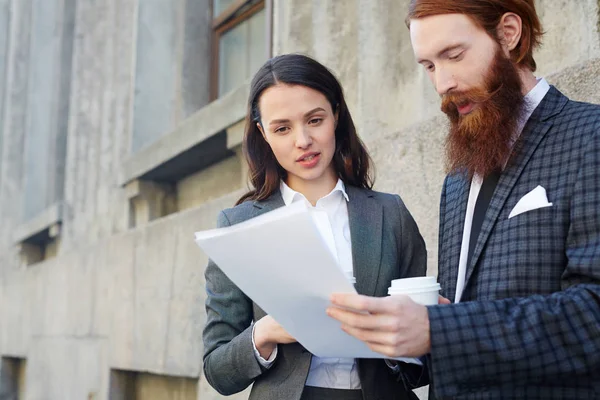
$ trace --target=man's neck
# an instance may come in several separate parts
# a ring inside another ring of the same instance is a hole
[[[536,86],[537,82],[536,77],[530,69],[526,67],[519,67],[518,72],[521,79],[523,96],[524,96],[528,93]]]

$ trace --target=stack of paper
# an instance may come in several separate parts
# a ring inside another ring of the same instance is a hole
[[[280,208],[234,226],[196,233],[196,242],[232,281],[249,297],[278,322],[310,352],[320,357],[384,358],[384,356],[370,350],[367,345],[342,331],[338,322],[326,315],[326,309],[330,304],[331,293],[357,293],[337,264],[316,226],[306,205],[302,202],[296,202],[289,206]]]

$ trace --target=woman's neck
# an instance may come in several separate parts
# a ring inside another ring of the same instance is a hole
[[[289,176],[285,183],[295,191],[301,193],[314,207],[318,200],[324,197],[328,194],[335,188],[338,179],[334,171],[331,171],[331,173],[327,173],[317,179],[308,181]]]

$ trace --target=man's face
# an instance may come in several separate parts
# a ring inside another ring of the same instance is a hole
[[[445,14],[410,20],[410,33],[412,45],[417,62],[424,67],[437,92],[442,96],[453,91],[463,92],[482,87],[484,79],[492,64],[498,44],[483,29],[478,26],[468,17],[462,14]],[[466,114],[471,111],[474,105],[465,105],[458,111],[462,114]]]
[[[442,110],[450,119],[450,129],[446,142],[447,172],[465,171],[470,177],[475,174],[486,176],[493,171],[502,169],[508,160],[518,127],[519,120],[524,111],[520,77],[516,67],[497,42],[465,15],[449,14],[411,20],[411,39],[418,62],[423,65],[442,99]]]

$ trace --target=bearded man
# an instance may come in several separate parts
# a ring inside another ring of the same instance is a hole
[[[540,43],[542,30],[533,0],[411,0],[407,22],[414,52],[439,94],[450,124],[446,145],[448,175],[445,180],[441,195],[439,245],[439,278],[444,298],[439,305],[423,307],[404,296],[373,298],[356,295],[334,295],[328,314],[342,322],[343,329],[384,355],[417,357],[427,354],[427,371],[435,397],[465,399],[600,399],[600,106],[572,101],[542,79],[536,79],[533,51]],[[399,374],[409,384],[409,374]]]

